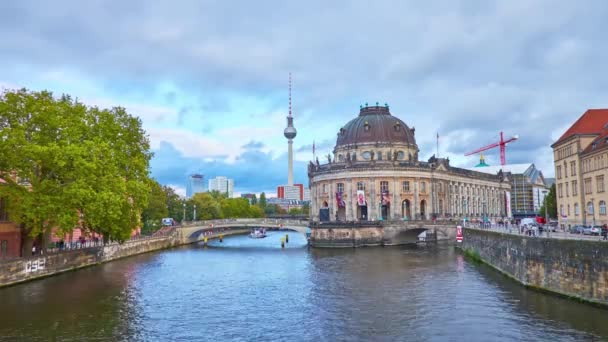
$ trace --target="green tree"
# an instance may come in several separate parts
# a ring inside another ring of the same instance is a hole
[[[288,212],[291,215],[302,215],[302,212],[303,214],[302,208],[293,207],[295,208],[290,208]]]
[[[150,180],[151,189],[148,200],[148,204],[142,213],[142,221],[143,225],[141,233],[147,235],[154,232],[160,228],[162,218],[168,217],[169,212],[168,207],[167,194],[159,183],[154,180]]]
[[[251,200],[251,205],[256,205],[258,202],[257,196],[254,193]]]
[[[221,200],[224,196],[216,196],[215,197],[213,193],[206,192],[202,193],[197,193],[191,198],[189,207],[192,208],[190,212],[191,214],[193,211],[193,205],[196,205],[196,212],[197,216],[194,220],[202,220],[219,219],[224,217],[222,211]]]
[[[310,215],[310,202],[304,202],[302,206],[302,214],[308,216]]]
[[[166,206],[168,210],[167,217],[170,217],[177,221],[182,221],[184,214],[184,205],[186,201],[177,194],[174,189],[168,186],[163,186],[162,188],[166,198]]]
[[[54,228],[58,234],[70,233],[79,223],[86,229],[103,234],[105,239],[124,240],[140,224],[141,212],[145,208],[150,187],[148,175],[150,158],[149,143],[139,120],[130,116],[121,108],[106,110],[89,108],[65,95],[55,99],[50,92],[31,92],[23,89],[16,91],[5,91],[0,96],[0,176],[7,183],[0,187],[0,196],[8,198],[8,209],[11,220],[22,226],[25,238],[24,252],[31,248],[32,238],[44,235],[45,242]]]
[[[263,191],[260,195],[260,197],[258,203],[259,207],[265,210],[267,203],[266,196],[264,192]]]
[[[548,209],[549,218],[555,219],[557,218],[557,214],[556,191],[556,187],[553,183],[549,192],[545,198],[539,212],[539,216],[546,217],[545,211]]]

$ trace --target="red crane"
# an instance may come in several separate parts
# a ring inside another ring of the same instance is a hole
[[[482,152],[496,147],[498,146],[500,149],[500,153],[501,165],[505,165],[506,163],[505,150],[506,144],[507,144],[514,141],[518,139],[519,137],[520,136],[516,135],[506,140],[503,139],[503,133],[501,130],[500,135],[500,141],[489,145],[478,149],[476,150],[465,154],[465,156],[467,156]]]

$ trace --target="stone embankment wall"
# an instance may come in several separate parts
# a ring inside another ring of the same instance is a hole
[[[68,271],[90,266],[113,260],[120,258],[176,246],[176,241],[171,237],[159,237],[129,241],[122,244],[113,244],[101,247],[89,248],[66,251],[4,261],[0,262],[0,287],[44,277]]]
[[[65,251],[43,255],[11,260],[0,261],[0,287],[11,285],[35,279],[49,276],[122,258],[135,255],[164,249],[186,244],[195,243],[204,239],[203,234],[194,238],[184,237],[178,232],[172,236],[139,239],[128,241],[122,244],[111,244],[106,246]],[[249,229],[234,229],[225,231],[217,231],[207,236],[208,239],[214,239],[221,235],[225,236],[248,233]]]
[[[444,240],[455,241],[456,225],[446,225],[387,221],[367,224],[364,223],[352,224],[345,223],[342,227],[339,223],[333,223],[330,225],[320,225],[312,227],[310,242],[311,247],[330,248],[393,245],[409,244],[418,242],[418,235],[426,231],[429,237],[433,236],[432,240]]]
[[[461,247],[464,251],[528,287],[603,305],[608,305],[608,242],[583,240],[555,239],[522,236],[483,230],[467,228],[463,233],[464,237]]]

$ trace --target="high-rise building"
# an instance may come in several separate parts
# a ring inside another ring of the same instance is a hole
[[[232,198],[233,194],[234,183],[233,179],[228,178],[223,176],[219,176],[215,178],[209,179],[209,191],[217,191],[228,196],[228,198]]]
[[[282,185],[277,187],[277,198],[281,199],[294,200],[300,200],[300,201],[304,200],[305,191],[310,189],[304,189],[303,184],[295,184],[293,185]]]
[[[188,180],[187,184],[186,193],[187,198],[191,198],[194,194],[204,192],[205,190],[204,175],[200,174],[192,174],[188,176]]]

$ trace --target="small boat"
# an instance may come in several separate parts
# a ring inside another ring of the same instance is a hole
[[[263,228],[255,228],[254,230],[253,228],[250,234],[250,238],[265,238],[266,236],[266,230]]]

